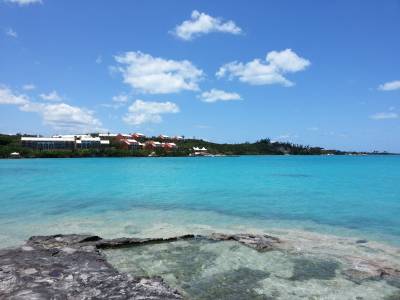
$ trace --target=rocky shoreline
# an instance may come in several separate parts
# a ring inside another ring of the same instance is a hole
[[[170,288],[160,277],[144,278],[135,278],[127,274],[120,273],[108,263],[99,249],[127,247],[149,244],[164,243],[180,240],[202,238],[208,238],[216,241],[221,240],[234,240],[260,251],[271,250],[279,240],[270,236],[254,235],[234,235],[216,234],[206,237],[191,235],[187,235],[165,239],[145,239],[133,238],[103,239],[97,236],[70,234],[72,235],[32,236],[21,248],[0,250],[0,299],[152,299],[182,299],[182,295],[177,290]]]
[[[263,234],[225,234],[216,233],[206,236],[190,234],[168,238],[128,238],[106,239],[93,235],[81,235],[71,234],[67,235],[33,236],[22,246],[14,249],[6,249],[0,250],[0,299],[183,299],[182,293],[168,286],[161,277],[135,277],[118,271],[108,262],[101,250],[172,242],[182,240],[206,239],[212,241],[234,241],[260,252],[275,250],[282,251],[293,251],[290,244],[279,238]],[[358,284],[370,280],[383,280],[392,286],[400,287],[400,270],[382,263],[366,260],[349,262],[342,273],[349,280]]]

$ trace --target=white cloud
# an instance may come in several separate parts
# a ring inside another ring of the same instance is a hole
[[[288,134],[284,134],[276,137],[275,139],[276,141],[280,141],[285,142],[290,140],[299,138],[299,137],[296,133],[295,135],[287,133]]]
[[[29,100],[28,96],[21,94],[17,94],[7,87],[3,85],[0,85],[0,105],[3,104],[20,105],[25,104],[29,102]]]
[[[384,91],[391,91],[400,89],[400,80],[395,80],[397,81],[393,81],[389,82],[379,85],[378,89]]]
[[[18,4],[20,6],[26,6],[32,4],[42,4],[42,0],[5,0],[3,1],[15,4]]]
[[[216,75],[219,78],[226,76],[230,79],[237,77],[240,81],[254,85],[261,85],[280,84],[287,87],[295,85],[293,83],[283,76],[288,73],[293,73],[305,70],[311,64],[310,61],[297,55],[292,49],[287,49],[279,52],[273,51],[267,53],[265,61],[259,59],[255,59],[249,62],[245,63],[235,61],[224,65],[219,69]]]
[[[120,64],[115,70],[121,72],[125,83],[143,93],[158,94],[175,93],[184,90],[190,90],[194,91],[198,90],[198,83],[201,79],[203,75],[203,71],[195,67],[190,61],[185,60],[181,61],[169,60],[138,52],[129,52],[115,57],[116,61]]]
[[[138,99],[129,107],[128,112],[124,117],[123,120],[125,122],[132,125],[139,125],[145,123],[160,123],[162,120],[162,114],[173,113],[178,113],[180,110],[178,106],[175,103],[167,101],[168,102],[160,102],[144,101]]]
[[[11,28],[9,28],[4,31],[6,35],[12,37],[12,38],[16,38],[18,37],[18,33],[13,29]]]
[[[377,120],[391,119],[395,119],[399,118],[399,115],[397,113],[393,112],[380,112],[382,113],[377,113],[369,117],[372,119]]]
[[[102,107],[108,108],[119,109],[119,108],[124,106],[129,100],[129,96],[123,93],[120,94],[112,97],[112,103],[109,103],[101,104]]]
[[[95,61],[97,65],[98,64],[100,64],[104,61],[103,60],[101,55],[98,55]]]
[[[8,36],[12,37],[13,38],[17,38],[18,36],[17,32],[11,28],[9,28],[5,30],[5,34]]]
[[[62,99],[62,97],[57,93],[58,92],[54,90],[46,94],[44,93],[43,93],[38,96],[44,100],[49,101],[61,101]]]
[[[22,89],[27,90],[27,91],[36,89],[36,86],[33,84],[26,84],[22,86]]]
[[[63,103],[54,103],[56,104],[32,102],[28,96],[22,94],[18,94],[14,92],[6,86],[0,86],[0,104],[7,104],[16,105],[21,111],[28,112],[33,112],[37,113],[42,117],[44,124],[49,125],[58,130],[87,132],[93,130],[101,130],[101,123],[94,115],[93,111]]]
[[[220,101],[229,101],[240,100],[242,99],[240,95],[238,93],[234,93],[226,92],[222,90],[215,89],[211,89],[210,91],[203,92],[199,97],[202,101],[210,103]]]
[[[112,101],[115,102],[120,103],[124,103],[128,102],[129,98],[129,96],[123,93],[120,94],[112,97]]]
[[[19,107],[22,111],[39,113],[43,119],[45,125],[49,125],[58,130],[68,131],[73,132],[73,131],[86,132],[93,130],[100,130],[102,124],[94,115],[93,111],[91,111],[64,103],[48,104],[50,103],[35,103],[31,102]]]
[[[240,34],[243,30],[232,21],[223,21],[222,19],[213,17],[204,13],[199,12],[196,10],[194,10],[191,15],[191,19],[185,21],[181,24],[175,27],[174,31],[171,32],[178,37],[184,40],[190,40],[199,36],[205,34],[213,32],[219,32],[235,34]]]

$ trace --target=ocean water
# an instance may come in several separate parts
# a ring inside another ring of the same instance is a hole
[[[139,235],[153,227],[156,232],[162,233],[162,227],[172,230],[185,227],[211,228],[229,228],[236,226],[258,228],[291,228],[349,236],[356,236],[400,245],[400,156],[244,156],[238,157],[180,158],[105,158],[0,160],[0,242],[4,245],[17,243],[33,234],[70,230],[117,235]]]
[[[265,253],[261,253],[234,242],[184,241],[104,251],[109,260],[118,270],[141,276],[161,275],[167,282],[192,299],[400,299],[400,279],[372,277],[361,281],[349,277],[349,271],[369,276],[381,268],[400,269],[400,156],[243,156],[239,157],[172,158],[105,158],[0,160],[0,248],[19,245],[32,235],[67,233],[87,233],[109,238],[128,236],[135,237],[167,237],[190,233],[206,235],[214,232],[271,234],[283,240],[282,249]]]

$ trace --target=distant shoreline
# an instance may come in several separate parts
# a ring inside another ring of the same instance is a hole
[[[194,138],[174,137],[159,136],[134,138],[135,134],[129,139],[120,134],[114,137],[105,138],[97,134],[64,138],[53,138],[32,137],[28,135],[10,135],[0,134],[0,158],[69,158],[92,157],[173,157],[207,156],[276,155],[389,155],[394,153],[375,151],[371,152],[361,151],[344,151],[291,143],[274,141],[267,138],[252,142],[245,142],[234,144],[221,144]]]
[[[311,156],[336,156],[334,157],[343,156],[355,156],[359,157],[368,156],[399,156],[400,154],[396,153],[383,153],[375,154],[371,153],[369,154],[333,154],[329,155],[325,154],[252,154],[230,155],[214,155],[204,156],[174,155],[151,156],[147,155],[140,156],[138,155],[116,156],[106,156],[102,155],[94,156],[59,156],[55,157],[51,156],[42,156],[24,157],[22,156],[17,158],[11,157],[0,157],[0,160],[7,160],[30,159],[63,159],[98,158],[215,158],[232,157],[255,156],[290,156],[300,156],[304,157]]]

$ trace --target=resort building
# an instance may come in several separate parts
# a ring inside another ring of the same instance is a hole
[[[28,147],[37,150],[62,150],[85,149],[98,149],[110,146],[109,145],[109,140],[101,140],[100,137],[93,137],[89,135],[62,135],[64,136],[42,137],[21,137],[21,142],[22,146]]]
[[[116,138],[118,134],[106,133],[100,133],[99,136],[101,139],[109,139]]]
[[[37,150],[55,150],[53,149],[60,150],[71,150],[75,148],[75,137],[21,137],[21,142],[23,146],[31,148]]]
[[[51,137],[56,138],[90,138],[91,136],[92,135],[84,134],[79,134],[75,135],[54,135]]]
[[[143,144],[134,139],[124,139],[126,140],[121,140],[121,148],[125,149],[126,150],[137,150],[143,147]]]
[[[130,136],[132,136],[132,138],[136,139],[140,139],[145,138],[145,135],[141,133],[134,133]]]
[[[159,142],[155,141],[147,141],[145,144],[145,148],[148,149],[152,149],[161,148],[162,146],[163,145]]]
[[[116,139],[121,140],[119,141],[126,139],[132,138],[132,135],[128,134],[123,134],[119,133],[118,135],[117,133]]]
[[[165,149],[176,149],[177,147],[178,146],[174,143],[162,143],[162,147]]]
[[[88,136],[90,137],[85,137],[77,138],[76,141],[76,148],[81,149],[98,149],[109,145],[110,141],[108,140],[101,140],[100,137],[94,137]]]

